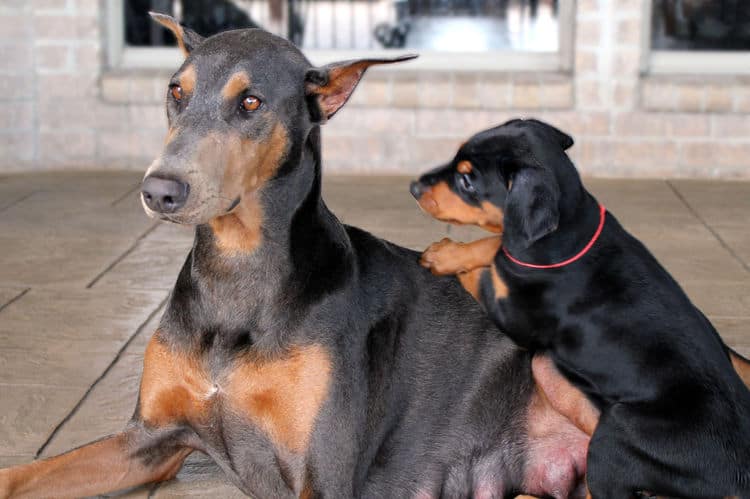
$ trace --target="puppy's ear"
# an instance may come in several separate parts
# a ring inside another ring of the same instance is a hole
[[[317,109],[312,109],[314,121],[323,122],[332,117],[348,100],[367,69],[373,65],[388,64],[411,60],[418,56],[413,54],[390,59],[368,59],[354,60],[334,63],[318,68],[309,69],[305,76],[305,90],[307,95],[316,101]]]
[[[567,150],[574,145],[574,141],[572,137],[553,126],[539,120],[533,119],[527,119],[526,122],[530,123],[557,143],[558,143],[563,150]]]
[[[149,12],[151,18],[173,33],[184,56],[187,57],[192,50],[203,42],[204,38],[194,31],[181,25],[177,20],[170,16],[154,12]]]
[[[507,222],[505,227],[512,225],[519,228],[521,235],[524,239],[527,249],[535,242],[555,230],[559,222],[559,214],[560,188],[552,172],[540,167],[525,167],[520,169],[513,175],[511,187],[506,200],[505,215]]]

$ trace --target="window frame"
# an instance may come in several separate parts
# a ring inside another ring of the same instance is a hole
[[[517,51],[513,50],[464,53],[456,52],[418,51],[420,57],[408,64],[392,66],[392,70],[483,71],[526,71],[571,72],[573,63],[573,48],[575,0],[559,0],[558,9],[558,52]],[[173,47],[130,47],[125,44],[124,35],[124,15],[123,0],[106,0],[106,25],[107,63],[108,69],[154,69],[178,66],[181,62],[180,52]],[[304,50],[306,56],[315,64],[320,65],[335,61],[363,57],[391,56],[416,51],[408,48],[400,49],[358,50]]]
[[[643,0],[643,16],[640,65],[642,74],[662,75],[667,74],[702,75],[750,75],[750,48],[746,51],[657,50],[652,49],[651,45],[653,4],[654,0]]]

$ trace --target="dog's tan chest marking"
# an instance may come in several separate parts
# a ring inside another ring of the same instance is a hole
[[[150,342],[145,353],[140,398],[140,416],[148,425],[159,427],[177,424],[206,425],[211,421],[212,410],[226,408],[247,420],[249,424],[257,425],[275,446],[281,446],[291,452],[302,453],[306,450],[319,411],[328,395],[332,367],[330,357],[326,349],[319,345],[299,346],[293,348],[280,358],[260,359],[250,353],[230,364],[225,372],[212,379],[202,360],[189,352],[179,352],[165,344],[155,335]]]

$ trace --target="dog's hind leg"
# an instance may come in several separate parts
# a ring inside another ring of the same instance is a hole
[[[0,498],[26,498],[53,497],[58,499],[82,497],[131,488],[143,484],[171,479],[177,473],[186,457],[192,452],[191,448],[171,446],[167,449],[155,449],[143,448],[138,442],[148,437],[143,427],[132,427],[123,432],[91,443],[58,456],[11,468],[0,470]]]

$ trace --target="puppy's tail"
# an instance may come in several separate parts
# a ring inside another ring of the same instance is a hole
[[[728,347],[727,348],[728,353],[735,370],[746,386],[750,389],[750,360],[744,357],[732,349]]]

